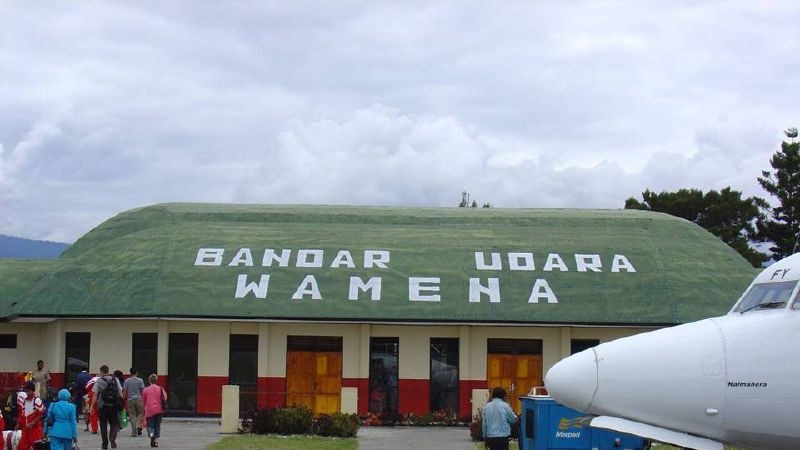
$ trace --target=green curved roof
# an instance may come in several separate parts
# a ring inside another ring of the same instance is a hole
[[[9,300],[0,299],[0,315],[12,317],[160,317],[361,321],[413,321],[448,322],[669,325],[725,313],[756,273],[744,259],[717,238],[692,223],[663,214],[632,210],[506,209],[234,205],[208,204],[160,204],[121,213],[84,235],[57,260],[43,265],[37,274],[0,264],[0,291],[15,286]],[[371,300],[371,292],[357,291],[357,300],[349,299],[351,278],[380,278],[380,300]],[[287,267],[262,265],[265,249],[290,252]],[[486,289],[496,280],[495,303],[487,293],[470,302],[470,277]],[[489,265],[495,252],[499,257],[501,270],[480,270],[476,258]],[[260,291],[241,290],[244,285],[261,281],[264,274],[270,277]],[[375,252],[373,267],[365,267],[365,251]],[[600,262],[596,272],[580,265]]]

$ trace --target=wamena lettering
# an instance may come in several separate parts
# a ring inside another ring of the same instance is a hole
[[[320,249],[276,249],[266,248],[254,251],[246,247],[228,253],[225,248],[199,248],[193,265],[200,267],[252,267],[257,266],[274,269],[292,267],[310,269],[351,269],[360,268],[378,270],[389,270],[392,260],[390,250],[370,249],[357,252],[344,249],[333,252]],[[536,259],[532,252],[509,252],[505,253],[474,251],[475,271],[521,272],[537,270]],[[557,253],[548,253],[541,268],[542,272],[603,272],[605,267],[599,254],[575,254],[566,259]],[[439,276],[408,277],[407,282],[408,302],[442,302],[440,287],[442,280]],[[241,273],[237,275],[234,299],[268,299],[271,274],[266,272],[256,276]],[[501,278],[495,277],[470,277],[467,302],[472,303],[501,303]],[[347,291],[347,300],[358,301],[365,297],[372,301],[380,301],[383,293],[383,280],[379,275],[366,278],[350,276]],[[324,300],[323,290],[312,272],[304,276],[297,284],[291,300]],[[545,303],[558,304],[558,298],[545,277],[532,279],[528,304]],[[636,269],[624,255],[616,254],[611,258],[610,273],[635,273]]]

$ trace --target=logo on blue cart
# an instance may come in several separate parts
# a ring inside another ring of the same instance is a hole
[[[554,436],[558,438],[580,438],[581,434],[581,431],[566,431],[575,428],[587,428],[592,420],[593,416],[580,416],[569,419],[567,418],[561,418],[559,422],[558,430]]]

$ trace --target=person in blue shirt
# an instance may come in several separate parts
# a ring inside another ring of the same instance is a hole
[[[77,410],[79,414],[83,410],[84,402],[84,397],[87,393],[86,390],[86,386],[93,377],[86,368],[83,368],[81,372],[75,378],[73,390],[73,398],[72,402],[76,405]],[[86,424],[86,431],[89,431],[89,418],[87,413],[85,418]]]
[[[73,443],[77,442],[76,406],[70,402],[70,392],[66,389],[61,389],[58,393],[58,397],[59,401],[51,404],[48,410],[45,422],[45,434],[49,437],[51,450],[71,450]]]
[[[501,387],[496,387],[492,389],[492,400],[483,407],[482,418],[482,431],[485,445],[490,450],[509,450],[509,437],[511,434],[511,427],[518,419],[514,412],[506,401],[507,392]]]

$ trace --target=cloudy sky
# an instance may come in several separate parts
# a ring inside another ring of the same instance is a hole
[[[0,234],[71,242],[107,218],[126,209],[161,202],[214,202],[455,206],[466,188],[478,202],[488,201],[499,207],[622,208],[625,199],[649,188],[656,191],[695,187],[707,190],[731,186],[749,195],[765,196],[755,181],[784,137],[782,129],[800,124],[800,1],[680,1],[322,1],[135,1],[32,2],[0,0]]]

